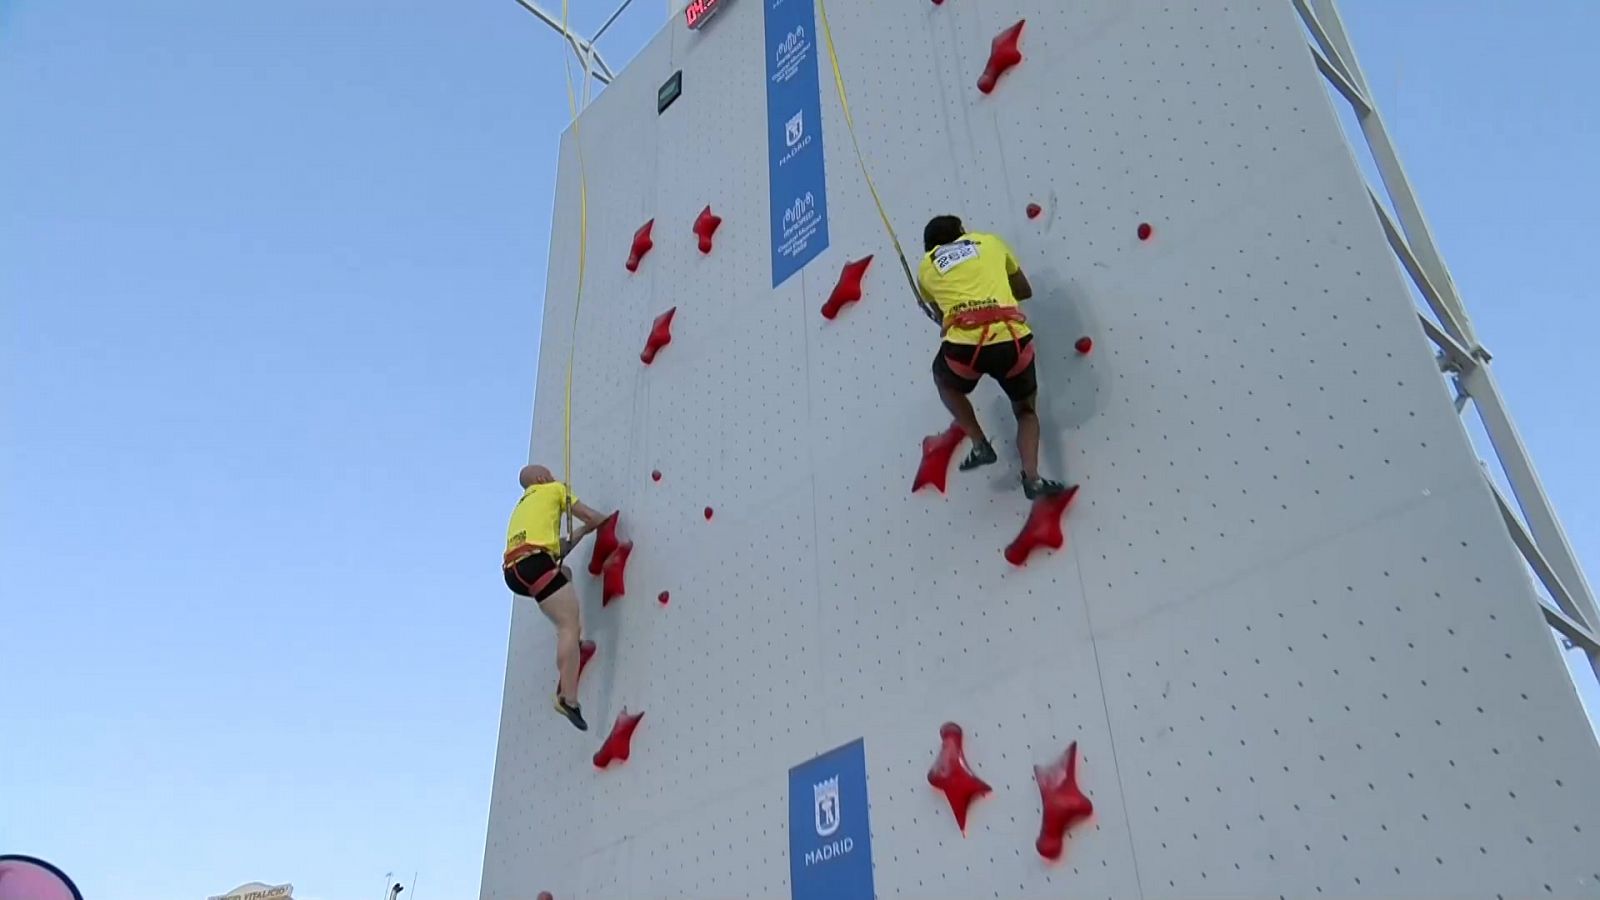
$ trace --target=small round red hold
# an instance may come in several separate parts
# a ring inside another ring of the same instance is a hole
[[[1093,345],[1092,339],[1087,336],[1079,338],[1074,345],[1077,352],[1082,355],[1086,355],[1091,352]]]
[[[662,591],[658,596],[659,603],[664,606],[668,604],[670,597],[668,591]]]
[[[712,507],[708,506],[704,508],[704,518],[708,521],[712,519],[714,512]]]
[[[1042,214],[1043,210],[1041,206],[1035,203],[1029,203],[1026,208],[1026,216],[1031,220],[1036,219]]]
[[[1139,240],[1143,241],[1147,241],[1153,236],[1153,227],[1148,223],[1142,223],[1138,226],[1137,233]]]
[[[653,481],[659,482],[662,478],[662,474],[659,470],[655,470],[651,473],[651,477]]]

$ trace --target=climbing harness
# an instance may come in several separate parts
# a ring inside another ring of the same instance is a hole
[[[1034,361],[1035,351],[1032,342],[1024,347],[1015,325],[1027,323],[1026,315],[1016,307],[991,307],[959,313],[945,321],[942,327],[941,336],[945,335],[953,328],[982,328],[978,342],[968,363],[963,364],[946,354],[945,361],[958,376],[971,380],[977,379],[980,374],[975,367],[982,350],[989,342],[994,325],[1003,325],[1010,336],[1017,351],[1017,361],[1005,375],[1007,379],[1019,375]]]
[[[848,99],[846,88],[827,13],[826,0],[818,0],[821,27],[825,40],[846,125],[858,163],[882,223],[890,239],[909,287],[919,307],[934,322],[940,322],[938,310],[923,298],[914,275],[871,174],[858,140]]]
[[[579,113],[568,54],[562,53],[564,73],[575,149],[579,167],[580,207],[580,228],[576,294],[566,370],[563,421],[563,470],[562,483],[571,493],[572,461],[571,441],[572,429],[572,395],[579,316],[582,302],[586,267],[587,235],[587,179],[579,121]],[[572,532],[572,509],[570,501],[562,506],[562,534],[569,538]],[[568,33],[569,0],[562,0],[562,32]]]

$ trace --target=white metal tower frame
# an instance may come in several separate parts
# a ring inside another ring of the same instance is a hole
[[[1458,413],[1475,408],[1515,502],[1515,506],[1485,472],[1510,535],[1553,605],[1540,598],[1543,615],[1552,628],[1584,651],[1595,673],[1600,678],[1600,607],[1539,479],[1528,452],[1510,416],[1491,368],[1492,356],[1477,337],[1454,282],[1443,261],[1385,123],[1370,92],[1334,0],[1291,0],[1309,32],[1310,50],[1320,71],[1353,110],[1384,188],[1381,195],[1369,185],[1374,209],[1396,256],[1434,317],[1418,312],[1423,329],[1437,347],[1440,369],[1454,385]],[[592,83],[610,84],[616,74],[595,46],[633,0],[623,0],[590,38],[584,38],[533,0],[515,1],[563,37],[583,69],[580,106],[588,104]],[[685,0],[667,0],[669,17],[682,10]]]
[[[1374,206],[1394,253],[1435,318],[1419,313],[1422,327],[1438,349],[1440,369],[1454,384],[1458,413],[1474,407],[1491,444],[1497,461],[1515,497],[1515,508],[1485,472],[1512,540],[1555,605],[1539,600],[1545,619],[1555,630],[1584,651],[1596,675],[1600,677],[1600,608],[1535,470],[1531,458],[1509,414],[1491,368],[1492,356],[1478,339],[1455,284],[1444,263],[1350,43],[1335,0],[1291,0],[1310,34],[1311,50],[1320,71],[1352,108],[1383,184],[1383,196],[1369,186]]]

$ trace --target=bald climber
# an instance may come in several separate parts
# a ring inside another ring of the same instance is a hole
[[[554,708],[580,730],[588,730],[578,700],[577,688],[582,624],[579,600],[570,583],[570,572],[561,564],[564,553],[604,523],[605,517],[576,499],[564,483],[558,482],[548,468],[532,464],[521,469],[519,481],[525,491],[511,515],[503,564],[505,583],[516,596],[531,597],[556,628],[559,679]],[[564,543],[561,532],[563,514],[568,510],[584,524]]]

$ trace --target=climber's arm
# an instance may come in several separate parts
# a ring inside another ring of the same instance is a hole
[[[1008,279],[1013,296],[1019,301],[1024,301],[1033,297],[1033,290],[1026,276],[1019,268],[1016,272],[1008,273]]]
[[[577,530],[572,537],[573,544],[596,530],[604,523],[607,517],[579,501],[574,500],[572,507],[572,512],[574,516],[584,523],[583,527]]]

